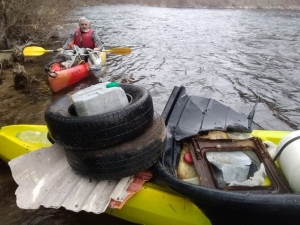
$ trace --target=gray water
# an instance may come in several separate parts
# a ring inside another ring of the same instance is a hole
[[[128,56],[110,55],[105,70],[103,80],[127,77],[138,80],[137,84],[149,89],[153,97],[156,111],[161,112],[173,87],[182,85],[186,87],[188,93],[216,99],[240,112],[248,114],[251,110],[258,96],[260,96],[254,121],[258,128],[284,130],[291,130],[300,129],[300,83],[299,79],[300,71],[300,33],[299,29],[300,11],[256,10],[175,9],[132,6],[104,6],[83,8],[78,14],[88,16],[94,28],[102,37],[107,47],[132,47],[132,53]]]
[[[93,28],[101,35],[107,49],[117,47],[132,47],[132,54],[125,56],[109,54],[106,65],[103,69],[102,81],[114,80],[120,81],[124,78],[130,78],[136,80],[136,84],[146,87],[152,94],[156,111],[161,113],[174,86],[185,86],[188,94],[192,94],[214,98],[237,111],[248,114],[252,109],[259,95],[260,97],[254,119],[254,128],[282,130],[295,130],[300,129],[300,83],[299,79],[300,69],[300,33],[299,29],[300,19],[300,11],[255,10],[175,9],[120,5],[116,6],[107,6],[85,7],[76,12],[70,23],[70,27],[76,27],[76,20],[80,16],[86,16],[91,20]],[[35,211],[17,209],[15,202],[15,197],[12,190],[7,203],[1,203],[0,224],[43,224],[47,222],[57,224],[129,224],[105,215],[94,215],[82,212],[78,214],[64,210],[42,209]],[[12,189],[17,187],[11,183]]]

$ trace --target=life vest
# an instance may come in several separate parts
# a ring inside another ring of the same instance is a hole
[[[91,29],[87,32],[81,32],[81,31],[79,28],[75,30],[74,35],[73,41],[68,45],[68,48],[71,49],[74,44],[80,47],[81,48],[90,48],[92,49],[96,47],[96,45],[92,38],[92,33],[93,35],[94,30]]]

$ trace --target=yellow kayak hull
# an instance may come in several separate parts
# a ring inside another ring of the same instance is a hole
[[[52,145],[51,144],[50,142],[45,143],[39,142],[35,142],[31,143],[23,140],[17,137],[18,134],[25,131],[34,131],[39,132],[46,135],[48,131],[47,126],[43,125],[27,125],[23,124],[25,125],[17,125],[5,126],[0,129],[0,157],[3,161],[7,162],[21,155],[32,152],[33,151],[44,147],[48,147]]]
[[[106,213],[123,219],[129,221],[140,224],[153,225],[161,224],[168,225],[210,225],[211,223],[198,207],[186,198],[179,195],[167,187],[149,182],[147,182],[140,191],[128,200],[122,209],[107,209]],[[13,125],[0,128],[0,158],[6,162],[21,155],[31,152],[40,148],[51,146],[51,142],[45,143],[32,143],[20,139],[17,134],[26,131],[36,131],[45,136],[48,131],[46,125]],[[290,133],[289,131],[277,131],[255,130],[250,134],[260,138],[264,141],[271,141],[275,144],[278,144],[283,137]]]

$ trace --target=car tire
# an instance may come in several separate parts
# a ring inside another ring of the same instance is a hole
[[[153,123],[144,133],[132,140],[121,144],[103,149],[86,151],[74,151],[69,149],[65,149],[67,159],[71,167],[78,173],[96,180],[118,179],[136,174],[149,168],[157,162],[165,149],[166,139],[166,133],[164,121],[156,112],[153,119]]]
[[[70,95],[65,95],[54,102],[45,110],[45,119],[50,135],[55,142],[60,145],[71,150],[90,150],[104,148],[118,144],[129,140],[137,136],[146,130],[152,122],[153,114],[153,105],[152,98],[148,90],[139,86],[128,84],[120,84],[120,86],[125,92],[129,100],[129,104],[126,106],[113,111],[97,115],[89,116],[77,116],[72,100]]]

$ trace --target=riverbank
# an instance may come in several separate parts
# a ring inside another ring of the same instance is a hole
[[[15,84],[13,72],[14,68],[5,69],[1,71],[1,75],[0,94],[1,98],[0,107],[0,127],[7,125],[27,123],[32,124],[44,124],[44,110],[51,101],[51,96],[52,94],[49,87],[47,83],[46,75],[43,71],[43,63],[45,59],[44,57],[32,60],[31,62],[24,63],[24,67],[26,72],[26,77],[27,81],[26,88],[21,88],[18,90],[16,89]],[[10,60],[10,54],[4,53],[6,54],[0,53],[0,61],[6,60]]]
[[[9,68],[1,70],[0,94],[1,99],[0,106],[0,128],[3,126],[17,124],[45,124],[44,113],[49,104],[54,100],[69,92],[79,90],[99,82],[94,76],[89,76],[83,80],[84,84],[79,82],[56,93],[52,92],[48,83],[48,76],[44,71],[44,66],[53,58],[54,54],[50,53],[37,57],[27,57],[25,62],[19,64],[11,61],[10,54],[5,53],[0,53],[0,63],[4,61],[6,64],[6,68],[9,60]],[[15,75],[17,71],[25,71],[16,79]],[[57,47],[49,46],[47,47],[50,49],[56,49]]]

